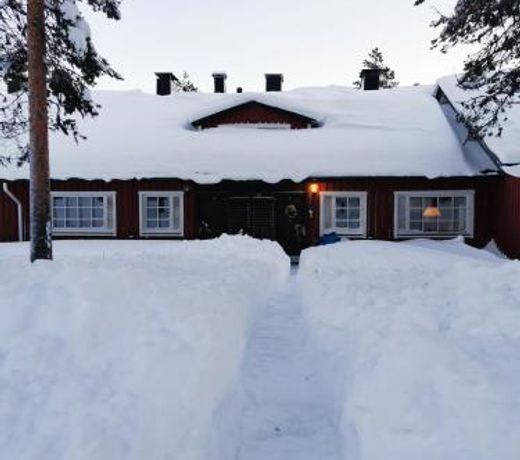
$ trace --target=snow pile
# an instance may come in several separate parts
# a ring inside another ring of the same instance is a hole
[[[520,145],[520,105],[517,104],[508,109],[507,115],[508,119],[503,124],[504,131],[500,137],[486,137],[485,142],[487,145],[500,160],[503,164],[520,164],[520,150],[518,146]],[[464,111],[462,103],[478,95],[478,91],[466,91],[457,86],[457,76],[453,75],[444,77],[438,80],[438,84],[458,112]],[[520,177],[520,167],[513,166],[505,169],[509,173]]]
[[[191,179],[199,183],[217,183],[224,179],[258,179],[273,183],[285,179],[300,181],[310,177],[369,176],[470,176],[479,174],[480,166],[465,158],[462,147],[429,87],[400,88],[380,91],[362,91],[339,87],[309,88],[277,93],[212,94],[194,93],[180,93],[162,97],[137,91],[117,92],[93,92],[93,99],[103,106],[98,117],[81,121],[79,125],[80,130],[88,139],[79,143],[56,132],[51,137],[51,175],[56,179],[79,177],[86,179],[174,178]],[[319,120],[323,126],[315,129],[294,130],[272,129],[211,129],[198,132],[190,128],[190,122],[199,117],[252,100],[300,113]],[[28,177],[28,168],[18,168],[0,169],[0,179],[22,179]]]
[[[27,245],[3,245],[0,249],[0,268],[3,278],[0,289],[0,449],[5,459],[73,460],[78,459],[157,459],[202,460],[208,457],[207,447],[213,432],[212,420],[216,409],[236,383],[252,310],[266,299],[286,279],[289,269],[288,258],[275,243],[258,241],[245,237],[225,237],[209,242],[56,242],[56,262],[29,265],[27,261]]]
[[[315,341],[338,360],[334,375],[342,380],[337,400],[343,401],[340,416],[345,458],[351,460],[379,460],[383,458],[406,460],[462,460],[517,460],[520,450],[520,284],[520,263],[498,259],[489,253],[465,247],[461,242],[438,243],[433,242],[397,243],[373,242],[349,242],[304,251],[299,279],[308,320]]]

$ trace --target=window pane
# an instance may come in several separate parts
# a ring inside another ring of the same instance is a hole
[[[94,209],[93,207],[92,216],[95,218],[103,218],[104,214],[104,210],[103,208],[95,207]]]
[[[410,221],[409,225],[411,231],[416,231],[421,232],[422,230],[422,221]]]
[[[349,209],[348,214],[349,221],[350,220],[360,220],[360,209],[358,208],[356,209]]]
[[[153,207],[157,207],[158,203],[158,201],[157,197],[147,197],[146,200],[146,205],[148,208]]]
[[[158,217],[158,212],[157,208],[152,207],[148,207],[147,210],[147,218],[150,219],[157,219]]]
[[[349,229],[359,229],[360,227],[360,222],[358,221],[349,221],[348,226]]]
[[[78,208],[76,207],[67,207],[66,210],[66,217],[69,218],[74,219],[78,217]]]
[[[418,197],[410,197],[409,199],[409,203],[410,207],[418,207],[418,208],[422,207],[422,198]]]
[[[454,206],[458,207],[463,206],[465,207],[466,205],[466,197],[455,197],[454,200]]]
[[[348,228],[348,221],[346,220],[337,220],[336,223],[336,227],[341,228]]]
[[[346,208],[348,205],[348,199],[345,197],[336,197],[336,207],[339,208]]]
[[[158,214],[159,218],[164,219],[166,218],[167,219],[169,218],[170,212],[169,208],[159,208],[158,210]]]
[[[162,228],[167,228],[171,225],[169,225],[169,220],[160,220],[159,223],[159,227]]]
[[[349,205],[350,207],[354,207],[359,208],[360,206],[360,198],[358,197],[350,197],[348,200]]]
[[[92,221],[92,227],[97,228],[103,227],[104,226],[104,222],[103,220],[95,219],[93,220]]]
[[[91,207],[92,203],[92,199],[89,197],[79,197],[79,206],[82,207]]]
[[[66,197],[65,202],[66,200],[66,206],[69,207],[77,207],[78,203],[78,198],[76,197]]]
[[[54,197],[53,200],[53,205],[56,206],[65,206],[65,199],[62,197]]]
[[[53,224],[54,227],[57,228],[64,228],[65,226],[65,221],[62,219],[54,219]]]
[[[410,221],[421,221],[423,218],[423,210],[421,209],[411,209],[410,212]]]
[[[165,207],[169,207],[169,197],[159,197],[158,200],[158,206]]]
[[[336,219],[345,219],[348,217],[348,213],[346,208],[339,208],[337,209],[336,210]]]
[[[65,216],[65,208],[63,207],[55,207],[54,210],[54,216],[60,218],[64,218]]]

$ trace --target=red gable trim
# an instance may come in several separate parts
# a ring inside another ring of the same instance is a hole
[[[320,126],[319,122],[314,119],[298,113],[255,101],[249,101],[215,113],[192,122],[192,125],[196,128],[204,129],[217,127],[222,125],[243,124],[281,124],[290,125],[292,129],[297,129],[316,128]]]

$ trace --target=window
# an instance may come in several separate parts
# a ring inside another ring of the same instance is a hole
[[[433,236],[444,237],[461,235],[473,236],[473,223],[474,191],[427,191],[423,192],[395,192],[395,237]]]
[[[179,236],[183,236],[183,192],[140,192],[140,228],[142,236],[150,235]]]
[[[334,232],[340,235],[349,235],[361,237],[366,237],[367,192],[323,192],[320,194],[321,202],[321,217],[320,222],[321,234]]]
[[[52,216],[53,230],[55,234],[69,234],[73,235],[94,234],[102,234],[115,235],[116,228],[115,221],[115,192],[52,192]]]

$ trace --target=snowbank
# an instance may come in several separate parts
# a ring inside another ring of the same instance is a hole
[[[406,460],[463,460],[517,460],[520,450],[520,284],[520,263],[498,259],[489,253],[466,247],[460,242],[419,242],[414,243],[350,242],[305,251],[302,258],[299,279],[307,316],[316,342],[336,358],[338,366],[331,375],[341,379],[337,398],[342,401],[343,410],[339,416],[343,436],[345,457],[351,460],[379,460],[383,458]]]
[[[204,460],[212,430],[213,413],[236,383],[251,311],[260,304],[285,280],[289,270],[288,258],[275,243],[253,240],[247,237],[224,237],[210,242],[148,242],[80,241],[56,243],[56,262],[30,266],[27,261],[28,247],[24,245],[3,245],[0,249],[0,269],[3,279],[0,289],[0,448],[2,458],[19,460],[140,459]]]
[[[173,177],[193,180],[198,183],[219,183],[222,179],[241,180],[256,179],[274,183],[286,178],[299,182],[310,177],[384,176],[466,176],[479,175],[480,166],[465,158],[462,147],[429,87],[399,88],[381,91],[362,91],[341,87],[309,88],[277,93],[211,94],[185,93],[164,97],[133,91],[94,91],[92,98],[103,106],[98,117],[80,121],[79,129],[88,139],[78,143],[56,132],[51,137],[51,174],[54,179],[82,178],[87,179],[120,179]],[[252,100],[294,111],[316,118],[324,125],[320,128],[303,130],[257,129],[211,129],[198,132],[189,128],[190,122],[198,117]],[[28,167],[0,169],[0,179],[23,179],[28,177]],[[0,142],[0,155],[8,151],[8,144]]]

